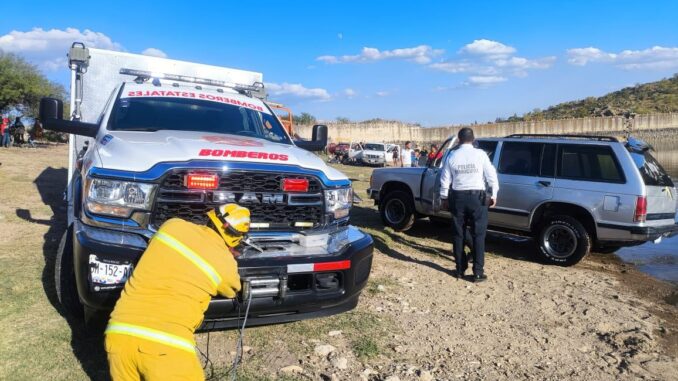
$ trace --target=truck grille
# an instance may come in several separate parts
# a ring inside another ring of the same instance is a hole
[[[208,222],[207,212],[222,202],[215,202],[214,192],[227,192],[239,199],[246,195],[251,196],[249,201],[237,201],[239,205],[246,207],[251,211],[251,224],[269,224],[261,230],[280,229],[301,230],[320,226],[323,220],[324,200],[320,181],[316,177],[296,174],[253,172],[230,172],[220,174],[219,188],[215,190],[189,190],[184,185],[184,176],[193,171],[181,169],[168,172],[158,190],[151,220],[152,224],[157,228],[170,218],[178,217],[191,222],[204,225]],[[280,190],[283,178],[306,179],[310,182],[308,193],[284,193]],[[267,202],[261,198],[266,195],[278,195],[277,202]],[[213,171],[200,171],[203,172],[218,173]],[[255,197],[259,200],[252,202]]]

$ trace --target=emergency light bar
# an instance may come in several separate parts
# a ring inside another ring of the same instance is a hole
[[[164,73],[158,73],[149,71],[124,68],[120,68],[119,74],[126,75],[136,76],[138,80],[143,82],[152,78],[165,79],[172,81],[191,83],[219,87],[231,88],[245,95],[262,99],[265,99],[266,95],[264,85],[262,82],[255,82],[251,85],[238,84],[212,79]]]

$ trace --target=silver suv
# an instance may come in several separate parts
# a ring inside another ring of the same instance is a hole
[[[547,262],[566,266],[576,264],[592,250],[600,252],[613,252],[621,247],[641,244],[648,241],[655,241],[678,232],[676,221],[677,193],[673,182],[650,152],[652,148],[643,141],[632,138],[621,141],[613,137],[573,135],[512,135],[504,138],[487,138],[476,141],[478,147],[486,151],[497,170],[500,184],[497,206],[489,210],[489,229],[534,237],[541,255]],[[424,168],[387,168],[374,170],[367,192],[378,206],[384,224],[398,231],[408,230],[418,217],[428,217],[432,222],[448,224],[450,213],[440,208],[439,186],[440,168],[455,145],[456,138],[450,138],[442,145],[443,153]]]

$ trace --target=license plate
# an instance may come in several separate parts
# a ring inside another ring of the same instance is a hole
[[[376,160],[372,159],[370,159],[369,162],[372,163],[376,163]]]
[[[114,263],[100,260],[96,255],[92,254],[89,257],[89,264],[92,282],[92,283],[102,285],[118,285],[122,287],[133,271],[133,264]]]

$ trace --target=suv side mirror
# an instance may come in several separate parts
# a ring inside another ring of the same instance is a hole
[[[44,128],[48,130],[84,136],[92,137],[96,137],[99,127],[97,124],[88,123],[71,120],[63,120],[63,101],[56,98],[45,97],[41,99],[39,111],[39,116]]]
[[[326,125],[314,125],[312,132],[312,140],[295,140],[295,144],[299,147],[306,150],[311,151],[323,151],[327,145],[328,135],[328,129]]]

